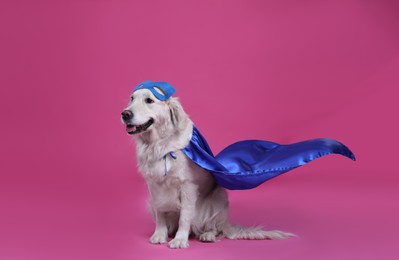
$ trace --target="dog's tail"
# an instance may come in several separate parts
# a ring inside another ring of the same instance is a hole
[[[223,232],[225,237],[229,239],[243,239],[254,240],[269,239],[267,240],[285,239],[291,237],[295,237],[296,235],[294,234],[281,231],[277,230],[267,231],[262,229],[262,227],[243,227],[235,225],[229,225]]]

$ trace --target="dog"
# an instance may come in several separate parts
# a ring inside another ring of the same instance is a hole
[[[149,191],[149,206],[156,224],[155,230],[149,241],[153,244],[161,244],[168,243],[169,248],[189,248],[189,236],[193,235],[202,242],[215,242],[218,238],[225,237],[229,239],[282,239],[294,236],[293,234],[276,230],[266,231],[259,227],[243,227],[229,223],[229,204],[226,190],[217,184],[210,173],[192,162],[181,150],[187,146],[192,136],[193,128],[193,123],[187,115],[176,97],[171,97],[163,101],[157,98],[158,94],[148,89],[138,89],[131,95],[129,105],[122,111],[122,121],[126,126],[127,133],[135,138],[138,167],[147,184]],[[155,90],[161,95],[165,94],[161,87]],[[168,237],[174,237],[169,242]]]

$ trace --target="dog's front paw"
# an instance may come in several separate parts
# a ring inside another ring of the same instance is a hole
[[[163,244],[167,242],[167,235],[165,234],[163,234],[155,232],[150,238],[150,240],[149,238],[150,243],[155,244]]]
[[[175,249],[176,248],[188,248],[189,246],[188,240],[186,239],[175,238],[169,242],[169,248]]]

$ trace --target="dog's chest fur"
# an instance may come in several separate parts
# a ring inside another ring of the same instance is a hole
[[[167,179],[167,176],[173,177],[184,178],[184,176],[177,176],[177,172],[175,170],[176,166],[181,163],[181,161],[185,159],[185,155],[181,151],[177,151],[173,152],[174,159],[170,154],[170,152],[161,153],[157,153],[157,155],[153,156],[154,152],[150,155],[152,156],[148,156],[149,151],[138,151],[138,163],[139,169],[145,179],[147,180],[151,179],[152,181],[163,182]],[[170,174],[168,173],[173,172]]]
[[[180,189],[182,182],[180,182],[178,178],[171,176],[165,176],[162,181],[155,181],[152,179],[148,179],[147,182],[150,194],[150,202],[153,208],[157,209],[159,211],[165,212],[174,211],[176,212],[180,210],[181,206],[181,197],[180,193],[181,189]]]
[[[162,156],[163,152],[154,153],[154,150],[149,147],[146,149],[141,149],[138,153],[138,163],[140,170],[148,186],[150,194],[150,202],[153,207],[161,211],[180,211],[180,195],[181,187],[186,180],[191,180],[192,176],[187,168],[188,164],[187,157],[180,151],[175,151],[174,154],[176,158],[174,158],[167,152]]]
[[[149,147],[142,146],[139,144],[137,148],[138,164],[141,172],[148,185],[150,196],[150,202],[152,207],[158,210],[166,212],[171,211],[179,211],[181,206],[181,195],[183,185],[189,185],[191,191],[198,195],[203,194],[207,194],[212,187],[214,183],[210,174],[203,169],[194,164],[181,150],[174,150],[175,159],[171,156],[169,154],[170,149],[164,150],[160,152]],[[164,160],[165,153],[166,155]]]

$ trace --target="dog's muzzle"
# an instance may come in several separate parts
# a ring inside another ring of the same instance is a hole
[[[141,125],[135,125],[131,124],[131,120],[133,119],[134,115],[132,111],[128,110],[125,110],[121,113],[123,122],[126,124],[126,131],[131,135],[140,133],[145,131],[154,123],[154,119],[152,118],[151,118],[145,123]]]

